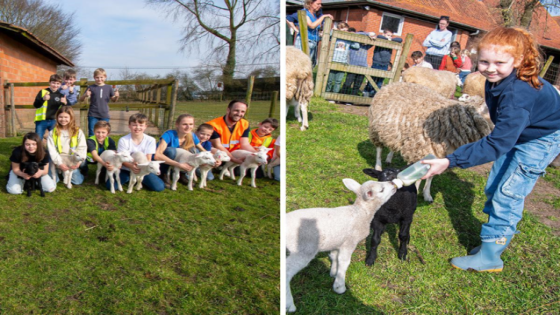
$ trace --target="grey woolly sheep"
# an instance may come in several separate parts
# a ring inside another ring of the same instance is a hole
[[[369,135],[372,142],[377,148],[377,154],[376,169],[380,170],[380,158],[382,146],[387,146],[391,151],[399,152],[407,163],[416,162],[430,153],[441,158],[451,153],[459,147],[465,144],[476,141],[489,134],[491,130],[490,126],[481,113],[487,109],[485,102],[478,96],[472,96],[469,102],[462,102],[446,98],[421,85],[402,82],[391,84],[384,87],[376,94],[368,111],[369,121]],[[424,201],[433,202],[430,192],[431,178],[426,183],[423,193]]]
[[[471,96],[477,95],[485,99],[485,85],[486,79],[481,73],[477,71],[468,75],[465,80],[465,82],[462,91],[463,94],[467,94]]]
[[[287,114],[289,106],[295,106],[295,116],[302,125],[300,129],[303,131],[309,127],[308,120],[307,108],[313,93],[314,84],[311,61],[309,57],[299,49],[290,46],[286,48],[286,86]]]
[[[453,98],[458,83],[458,79],[457,75],[449,71],[442,71],[421,67],[411,67],[402,73],[403,82],[414,83],[427,87],[447,98]]]

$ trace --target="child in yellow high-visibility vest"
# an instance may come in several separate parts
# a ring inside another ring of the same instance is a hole
[[[87,147],[85,135],[78,127],[74,117],[73,108],[69,106],[63,106],[57,111],[55,116],[56,124],[53,130],[49,132],[47,143],[48,151],[56,171],[53,177],[58,183],[59,179],[58,173],[72,169],[75,170],[79,167],[81,163],[68,166],[64,164],[60,154],[66,154],[70,155],[76,153],[85,158],[87,153]],[[73,171],[71,182],[74,186],[83,183],[84,176],[78,171]]]
[[[249,136],[249,140],[250,144],[254,149],[258,149],[259,147],[263,146],[274,149],[275,140],[272,138],[271,133],[279,127],[279,121],[273,118],[267,118],[260,123],[258,128],[251,130]],[[267,154],[271,160],[273,155],[274,150],[270,150]]]

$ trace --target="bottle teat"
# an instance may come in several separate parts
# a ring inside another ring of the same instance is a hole
[[[397,178],[395,179],[393,179],[392,182],[397,188],[398,189],[402,188],[404,185],[403,181]]]

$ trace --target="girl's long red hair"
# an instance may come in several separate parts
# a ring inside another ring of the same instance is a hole
[[[540,70],[543,64],[543,60],[538,43],[530,32],[525,29],[516,27],[507,28],[505,27],[498,27],[489,32],[482,38],[478,44],[478,52],[482,49],[492,49],[511,54],[515,60],[515,64],[519,64],[517,68],[517,77],[521,80],[525,81],[535,88],[539,89],[542,85],[538,78]]]

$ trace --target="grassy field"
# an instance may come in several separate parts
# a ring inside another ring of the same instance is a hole
[[[188,191],[185,186],[179,185],[178,191],[151,192],[144,190],[129,195],[122,191],[114,195],[102,187],[93,185],[94,169],[90,169],[90,175],[84,184],[69,190],[60,183],[56,191],[42,198],[36,193],[30,198],[23,195],[9,195],[6,191],[6,178],[1,177],[0,246],[0,314],[271,314],[279,312],[280,296],[279,208],[280,186],[275,180],[257,179],[257,189],[251,188],[247,179],[241,188],[230,180],[208,182],[208,189]],[[0,174],[8,174],[9,157],[14,146],[21,145],[21,138],[0,139]]]
[[[453,268],[449,263],[449,258],[465,255],[467,250],[480,244],[479,231],[486,217],[481,210],[485,200],[484,193],[485,177],[473,171],[457,169],[436,177],[431,185],[435,203],[429,204],[420,199],[412,226],[408,262],[399,261],[397,257],[398,239],[398,226],[389,225],[378,250],[379,255],[375,265],[370,268],[365,266],[366,249],[365,242],[361,242],[354,253],[346,276],[348,291],[340,296],[332,290],[333,279],[329,277],[330,262],[326,253],[321,253],[290,282],[299,314],[560,314],[560,238],[552,235],[550,228],[538,222],[535,216],[526,212],[518,228],[520,232],[502,256],[505,263],[504,271],[498,274],[465,272]],[[361,183],[372,179],[361,172],[375,164],[375,150],[368,138],[367,117],[342,113],[336,106],[315,97],[310,105],[311,115],[309,131],[299,132],[297,121],[287,120],[287,163],[286,206],[288,212],[296,209],[316,207],[336,207],[353,203],[355,195],[343,186],[342,178],[352,178]],[[545,179],[560,188],[560,172],[550,168]],[[406,165],[399,155],[393,161],[397,168]],[[560,208],[559,197],[554,196],[555,207]]]

